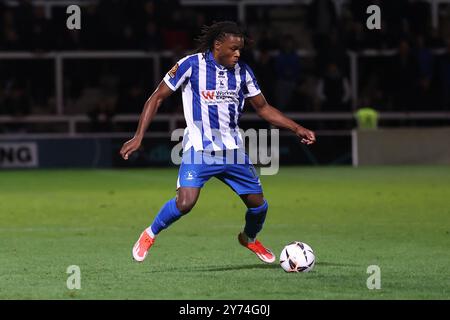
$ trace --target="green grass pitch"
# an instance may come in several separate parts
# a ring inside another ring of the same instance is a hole
[[[236,238],[244,223],[245,208],[240,199],[225,185],[215,179],[210,180],[203,189],[196,207],[189,214],[161,233],[144,263],[132,262],[131,248],[142,230],[150,224],[160,207],[174,194],[177,174],[177,169],[5,171],[0,173],[0,299],[7,299],[296,299],[450,299],[450,167],[411,166],[407,167],[282,167],[277,175],[260,177],[270,206],[265,226],[259,238],[279,256],[283,246],[294,240],[304,241],[312,246],[316,254],[316,266],[311,273],[285,273],[278,264],[266,265],[260,262],[254,254],[239,245]],[[81,290],[69,290],[66,285],[69,265],[78,265],[81,271]],[[369,265],[378,265],[381,271],[381,290],[369,290],[366,285]]]

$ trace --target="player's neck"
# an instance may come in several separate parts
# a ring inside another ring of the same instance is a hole
[[[211,59],[213,59],[215,61],[216,65],[217,65],[222,68],[228,68],[223,64],[221,63],[218,57],[218,56],[217,52],[211,51],[210,52]]]

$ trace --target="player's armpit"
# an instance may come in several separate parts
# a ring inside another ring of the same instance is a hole
[[[163,81],[161,81],[155,91],[154,94],[157,94],[159,98],[163,100],[170,96],[174,91]]]

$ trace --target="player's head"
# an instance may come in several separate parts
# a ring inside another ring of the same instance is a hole
[[[221,65],[228,67],[232,67],[237,63],[245,43],[248,39],[244,32],[235,22],[227,21],[223,21],[221,22],[217,22],[209,26],[204,26],[200,36],[197,40],[199,44],[196,52],[205,52],[210,50]]]

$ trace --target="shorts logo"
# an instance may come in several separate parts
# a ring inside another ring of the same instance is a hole
[[[171,78],[174,78],[177,70],[179,66],[177,62],[168,73]]]
[[[196,176],[196,172],[192,170],[190,170],[186,172],[185,175],[185,179],[188,180],[194,180],[194,179]]]

